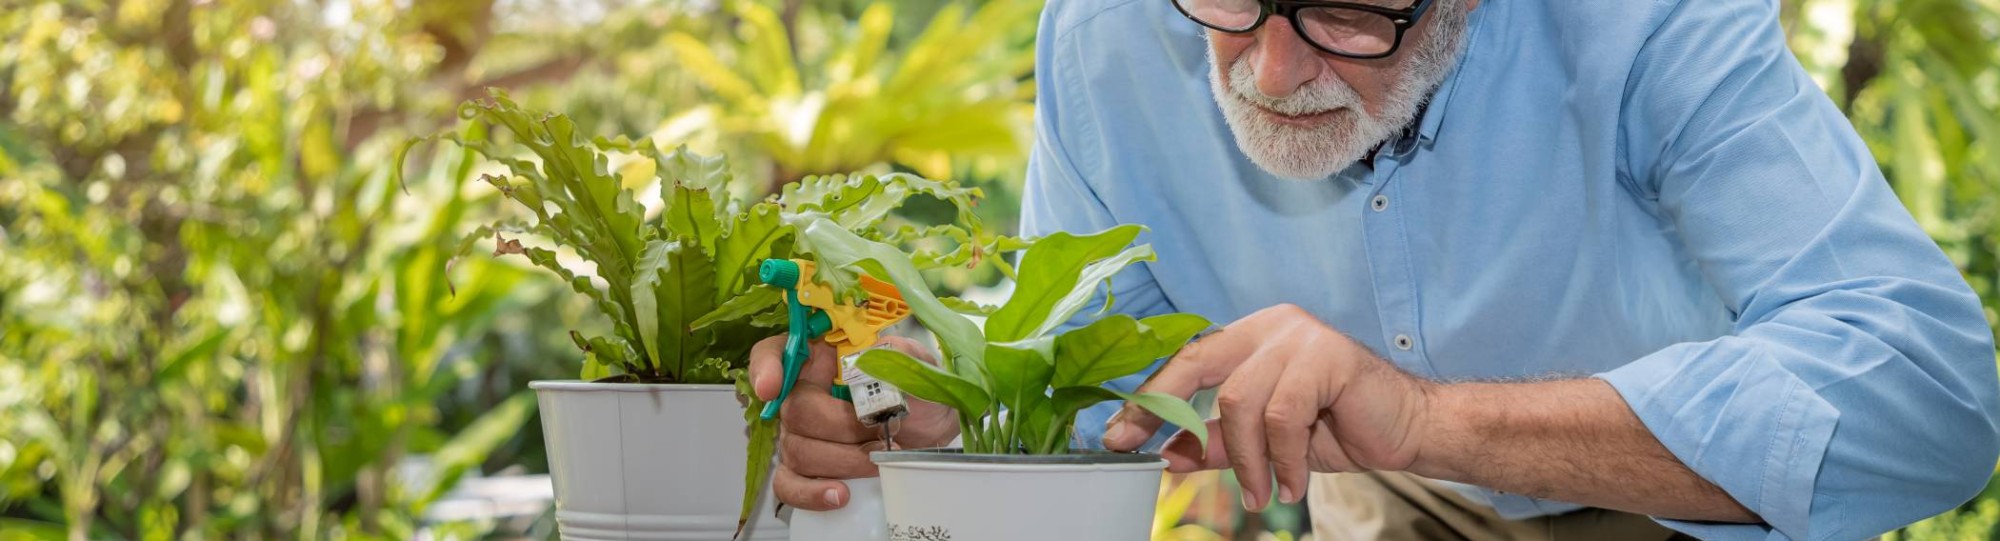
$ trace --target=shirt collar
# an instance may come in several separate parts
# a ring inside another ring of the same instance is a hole
[[[1468,14],[1464,39],[1461,45],[1463,49],[1451,71],[1430,98],[1419,114],[1417,140],[1426,147],[1432,146],[1439,135],[1444,118],[1449,109],[1448,104],[1457,88],[1461,71],[1472,62],[1476,44],[1485,14],[1491,9],[1475,9]]]

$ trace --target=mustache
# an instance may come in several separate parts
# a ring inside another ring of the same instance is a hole
[[[1345,108],[1359,109],[1362,101],[1358,93],[1338,77],[1326,76],[1315,79],[1298,88],[1292,95],[1281,98],[1267,96],[1256,88],[1256,75],[1247,58],[1239,57],[1230,68],[1227,77],[1227,88],[1240,100],[1259,107],[1288,116],[1305,116]]]

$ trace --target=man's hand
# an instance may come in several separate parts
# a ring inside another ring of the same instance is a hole
[[[1281,499],[1292,503],[1305,494],[1308,471],[1347,472],[1370,470],[1406,471],[1428,478],[1463,482],[1507,492],[1667,518],[1698,521],[1757,522],[1760,518],[1712,483],[1695,474],[1658,441],[1609,384],[1595,378],[1519,383],[1434,383],[1403,372],[1297,307],[1282,305],[1257,312],[1189,346],[1159,370],[1140,390],[1188,397],[1196,390],[1220,386],[1218,420],[1208,421],[1212,437],[1206,453],[1186,432],[1173,437],[1163,452],[1175,472],[1232,467],[1244,489],[1245,507],[1256,511],[1270,498],[1269,480],[1275,473]],[[1106,448],[1130,451],[1143,443],[1162,421],[1130,404],[1111,421],[1105,440]]]
[[[843,507],[851,498],[842,479],[877,476],[877,469],[866,454],[884,448],[879,427],[868,427],[859,422],[851,404],[832,396],[829,389],[839,370],[833,347],[815,340],[810,358],[780,410],[779,464],[773,476],[773,492],[781,502],[801,509],[824,511]],[[906,396],[910,412],[898,421],[897,448],[936,447],[956,438],[958,428],[952,412],[943,406]],[[785,336],[775,336],[757,343],[750,352],[749,376],[759,400],[776,398],[782,386]],[[881,343],[925,361],[935,363],[924,347],[900,337],[884,337]]]
[[[1275,473],[1281,501],[1295,502],[1306,494],[1308,471],[1337,472],[1407,469],[1417,458],[1424,441],[1422,428],[1434,383],[1406,374],[1296,306],[1280,305],[1256,312],[1183,349],[1138,390],[1142,392],[1162,392],[1185,398],[1202,389],[1218,387],[1219,419],[1208,421],[1211,434],[1219,433],[1206,450],[1184,433],[1170,440],[1163,452],[1173,473],[1231,466],[1242,486],[1246,508],[1257,511],[1270,497],[1270,480]],[[1132,450],[1143,444],[1163,422],[1129,403],[1111,422],[1103,444],[1111,450]]]

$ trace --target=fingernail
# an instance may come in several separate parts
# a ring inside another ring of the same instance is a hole
[[[1287,486],[1281,486],[1279,491],[1281,501],[1288,504],[1296,503],[1293,490]]]
[[[829,489],[825,491],[824,496],[825,503],[830,506],[838,507],[840,503],[837,489]]]
[[[1254,512],[1258,510],[1258,506],[1253,501],[1252,494],[1247,491],[1240,493],[1245,510]]]

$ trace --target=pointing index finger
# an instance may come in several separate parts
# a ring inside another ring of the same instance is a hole
[[[1159,392],[1187,399],[1197,391],[1219,386],[1255,348],[1254,333],[1232,324],[1224,329],[1205,331],[1171,358],[1138,388],[1138,392]],[[1143,444],[1164,423],[1160,418],[1128,402],[1110,421],[1103,442],[1106,449],[1117,451],[1133,451]]]

